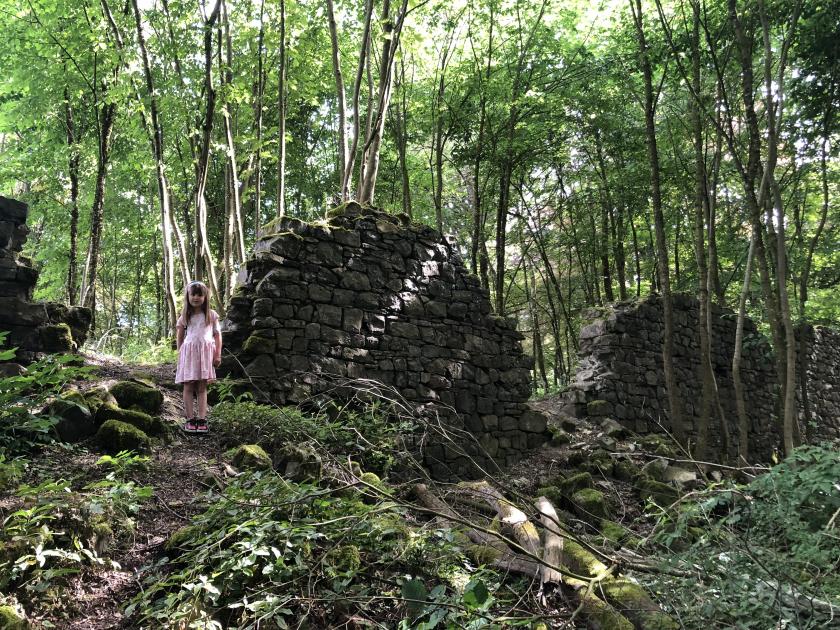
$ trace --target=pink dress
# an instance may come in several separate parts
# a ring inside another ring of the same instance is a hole
[[[185,337],[180,349],[179,354],[175,382],[179,384],[184,382],[201,380],[214,381],[216,377],[213,361],[215,350],[214,333],[220,331],[218,316],[215,311],[210,310],[210,322],[206,323],[204,313],[193,314],[185,331]],[[183,314],[176,323],[176,327],[185,325]]]

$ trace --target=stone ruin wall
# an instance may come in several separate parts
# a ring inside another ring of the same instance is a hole
[[[611,417],[638,433],[655,432],[670,428],[661,352],[664,327],[661,298],[654,295],[640,301],[619,302],[604,309],[592,309],[584,315],[585,324],[580,332],[580,361],[576,376],[567,393],[567,412],[577,416]],[[742,366],[741,371],[745,394],[750,436],[749,453],[757,460],[766,460],[779,443],[777,424],[777,382],[770,344],[748,318],[745,322]],[[840,438],[840,333],[817,327],[808,345],[809,368],[808,393],[814,429],[809,435],[816,439]],[[676,294],[673,299],[675,325],[674,360],[684,417],[689,435],[696,438],[702,397],[702,378],[699,359],[698,302],[692,295]],[[731,364],[735,338],[736,316],[731,310],[713,306],[713,336],[712,363],[731,439],[731,456],[737,453],[738,432]],[[710,449],[722,449],[722,428],[716,414],[712,414],[708,433]]]
[[[799,331],[800,335],[805,334],[804,370],[807,375],[805,392],[798,388],[799,418],[800,424],[810,442],[840,439],[840,331],[820,326],[809,326]],[[802,362],[796,368],[801,369]]]
[[[26,223],[28,210],[27,205],[19,201],[0,196],[0,331],[9,332],[5,347],[17,347],[16,361],[27,363],[33,361],[42,352],[68,352],[82,345],[86,339],[91,320],[90,310],[82,307],[70,307],[57,303],[33,302],[33,293],[38,277],[38,272],[29,259],[20,253],[29,233]]]
[[[311,225],[289,217],[277,220],[265,230],[240,275],[240,285],[232,296],[223,326],[224,345],[234,356],[225,359],[219,373],[242,374],[242,368],[278,404],[300,403],[322,394],[336,395],[336,379],[367,378],[395,388],[407,401],[438,413],[449,427],[466,429],[482,446],[470,453],[483,466],[491,460],[506,466],[546,440],[546,418],[526,405],[530,394],[532,359],[522,353],[521,336],[509,320],[492,315],[487,291],[468,273],[456,249],[436,231],[351,202],[333,211],[327,223]],[[431,472],[438,477],[469,476],[472,468],[467,458],[450,445],[432,442],[424,446],[422,455]]]

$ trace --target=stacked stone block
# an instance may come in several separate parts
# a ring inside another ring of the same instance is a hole
[[[488,292],[466,270],[456,248],[436,231],[351,202],[332,211],[327,223],[313,225],[289,218],[279,219],[267,228],[240,276],[240,284],[230,302],[223,328],[224,345],[236,358],[226,358],[220,372],[247,373],[275,403],[300,403],[320,395],[340,396],[337,379],[368,379],[396,388],[405,399],[443,419],[449,426],[468,430],[483,448],[469,449],[479,464],[513,462],[546,440],[546,418],[528,407],[532,359],[522,353],[521,338],[511,321],[491,314]],[[425,445],[423,455],[432,473],[440,477],[467,476],[474,472],[468,459],[443,442]]]
[[[661,297],[654,295],[643,300],[620,302],[603,309],[593,309],[583,314],[584,322],[580,335],[580,361],[576,377],[567,394],[570,403],[567,410],[579,416],[611,417],[638,433],[671,431],[662,363],[663,322]],[[777,382],[770,345],[748,318],[745,323],[741,375],[744,386],[750,433],[749,451],[757,458],[766,458],[777,445]],[[699,304],[692,296],[677,293],[673,298],[674,321],[674,364],[686,430],[691,436],[696,438],[702,397],[702,375],[700,365]],[[731,367],[737,317],[732,311],[714,306],[712,364],[731,441],[731,457],[737,453],[738,427]],[[722,425],[716,414],[712,412],[709,429],[709,444],[712,449],[722,449]]]
[[[24,203],[0,196],[0,331],[9,332],[5,345],[18,347],[16,361],[30,362],[43,352],[67,352],[84,343],[91,320],[90,310],[82,307],[70,307],[56,303],[33,302],[32,297],[38,274],[31,261],[20,253],[28,234],[26,223],[29,208]]]
[[[799,381],[798,394],[798,408],[800,425],[804,433],[811,442],[840,439],[840,331],[820,326],[808,326],[797,331],[800,343],[804,341],[804,361],[797,365]],[[803,393],[801,379],[802,367],[807,376],[805,380],[806,386]],[[798,350],[802,350],[803,346],[798,344]]]

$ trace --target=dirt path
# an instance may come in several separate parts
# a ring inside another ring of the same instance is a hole
[[[123,616],[122,608],[139,591],[145,568],[153,562],[171,533],[190,522],[192,516],[204,510],[209,479],[224,475],[220,457],[221,448],[216,437],[211,434],[202,436],[188,435],[178,432],[170,444],[158,444],[154,447],[148,469],[129,475],[137,484],[152,486],[154,494],[152,498],[144,502],[138,515],[133,539],[128,547],[115,550],[110,557],[120,565],[120,570],[86,570],[72,580],[67,593],[73,600],[70,619],[47,619],[57,628],[72,630],[108,630],[133,627]],[[100,367],[99,377],[92,384],[113,379],[123,379],[139,376],[154,381],[165,396],[161,417],[178,426],[182,415],[182,403],[179,391],[160,386],[172,383],[174,367],[170,365],[148,366],[128,366],[96,356],[86,356],[86,362]],[[90,469],[101,454],[90,444],[90,453],[68,453],[65,461],[53,463],[64,471]]]

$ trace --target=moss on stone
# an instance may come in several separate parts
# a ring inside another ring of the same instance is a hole
[[[99,409],[103,404],[108,403],[118,407],[117,399],[104,387],[100,385],[88,390],[83,394],[86,404],[93,414],[96,415]]]
[[[273,353],[276,348],[276,341],[273,339],[267,339],[252,333],[245,341],[242,346],[243,352],[251,354],[267,353]]]
[[[605,416],[612,412],[612,404],[605,400],[594,400],[587,403],[587,415],[591,417],[600,417]]]
[[[608,518],[609,516],[606,500],[603,493],[592,488],[585,488],[574,493],[571,498],[574,510],[582,519],[593,524],[599,523],[601,519]]]
[[[171,534],[164,545],[164,550],[172,557],[180,555],[194,538],[199,534],[199,528],[193,525],[189,525],[180,528]]]
[[[101,423],[110,420],[117,420],[131,425],[139,429],[148,435],[163,436],[166,432],[166,426],[160,418],[154,418],[145,412],[117,407],[109,403],[104,403],[99,409],[97,413],[97,421]]]
[[[68,352],[73,350],[74,344],[71,330],[68,324],[64,323],[48,324],[39,328],[40,343],[43,350],[47,352]]]
[[[614,462],[613,469],[613,476],[620,481],[630,482],[636,479],[640,473],[639,467],[629,459],[623,459]]]
[[[594,628],[601,630],[633,630],[634,626],[629,620],[607,603],[592,593],[588,593],[581,591],[583,593],[581,601],[581,612],[588,622],[587,627]]]
[[[492,565],[493,562],[499,558],[501,554],[501,551],[490,545],[473,544],[466,548],[466,553],[474,563],[480,566],[483,565]]]
[[[607,570],[607,566],[602,562],[593,554],[578,543],[571,539],[564,537],[562,556],[563,560],[562,564],[568,567],[572,572],[585,577],[595,577]]]
[[[602,519],[599,525],[599,529],[605,541],[626,547],[635,548],[641,543],[641,539],[628,529],[619,523],[608,519]]]
[[[97,425],[84,397],[77,391],[71,391],[63,394],[48,405],[46,412],[50,415],[56,417],[58,421],[55,428],[60,440],[71,443],[80,441],[96,433]]]
[[[647,500],[649,499],[661,507],[667,507],[679,499],[679,494],[676,489],[669,485],[655,480],[643,475],[637,482],[636,486],[642,499]]]
[[[555,483],[561,494],[569,499],[577,492],[581,490],[593,487],[593,480],[592,475],[588,472],[580,472],[563,479],[558,479]]]
[[[657,458],[648,462],[642,467],[641,472],[646,476],[658,481],[663,481],[665,476],[665,472],[668,466],[667,461]]]
[[[148,452],[151,448],[151,441],[146,433],[128,423],[113,419],[105,421],[98,431],[96,437],[103,450],[111,454],[115,454],[121,451],[133,450],[139,452]]]
[[[2,605],[0,608],[0,630],[26,630],[31,627],[29,623],[13,606],[7,605]]]
[[[320,480],[322,472],[322,460],[319,454],[309,445],[287,444],[274,452],[272,458],[275,470],[283,476],[296,481],[300,481],[308,479]]]
[[[556,507],[565,501],[560,489],[555,486],[544,486],[537,489],[536,496],[543,496],[551,502]]]
[[[568,444],[571,442],[571,438],[565,430],[555,425],[549,425],[548,429],[551,435],[551,444],[554,446],[563,446]]]
[[[110,387],[109,391],[116,399],[120,407],[124,408],[133,407],[137,407],[149,415],[154,415],[160,412],[163,401],[163,394],[155,387],[148,384],[136,381],[120,381]]]
[[[634,623],[636,627],[648,630],[677,630],[681,626],[668,615],[660,610],[641,586],[626,579],[618,578],[606,580],[600,587],[607,601],[620,613],[624,615]]]
[[[231,458],[232,463],[239,469],[264,470],[271,469],[272,465],[271,459],[261,446],[254,444],[245,444],[229,450],[226,455]]]

